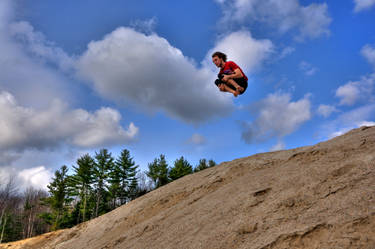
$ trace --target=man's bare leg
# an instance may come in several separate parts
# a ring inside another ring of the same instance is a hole
[[[232,79],[228,79],[227,83],[231,84],[231,85],[237,89],[238,94],[243,91],[244,91],[244,88],[240,86],[237,82]]]
[[[225,84],[221,84],[219,88],[220,88],[220,90],[224,92],[228,92],[232,93],[235,97],[237,97],[239,93],[231,88]]]

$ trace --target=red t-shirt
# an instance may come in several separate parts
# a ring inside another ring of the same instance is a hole
[[[232,61],[229,61],[225,62],[224,68],[221,68],[219,74],[228,74],[226,75],[234,74],[234,70],[238,68],[241,72],[246,81],[248,81],[248,79],[247,77],[242,70],[237,64]]]

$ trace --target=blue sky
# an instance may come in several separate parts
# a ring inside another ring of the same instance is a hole
[[[71,166],[79,156],[106,148],[116,156],[124,147],[129,150],[142,171],[146,170],[148,164],[161,154],[165,154],[170,164],[182,155],[195,166],[201,158],[213,159],[218,163],[263,152],[315,144],[363,125],[375,125],[375,0],[319,1],[289,0],[278,1],[258,0],[156,1],[84,0],[50,1],[2,0],[0,4],[0,169],[0,177],[3,181],[12,174],[21,186],[45,187],[54,171],[64,164]],[[250,80],[246,93],[235,99],[231,94],[219,92],[213,83],[219,70],[211,63],[211,54],[219,49],[243,69]]]

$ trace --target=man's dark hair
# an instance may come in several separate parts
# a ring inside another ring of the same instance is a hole
[[[227,55],[221,52],[217,51],[218,52],[213,53],[212,58],[216,56],[221,59],[223,59],[223,60],[225,63],[227,59]]]

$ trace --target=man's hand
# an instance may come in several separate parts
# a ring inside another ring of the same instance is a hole
[[[229,75],[223,75],[222,81],[225,82],[226,82],[230,79]]]
[[[229,75],[223,75],[223,78],[221,79],[223,82],[227,82],[229,79],[242,78],[243,76],[243,75],[240,70],[241,69],[236,68],[238,69],[235,69],[233,74]]]

